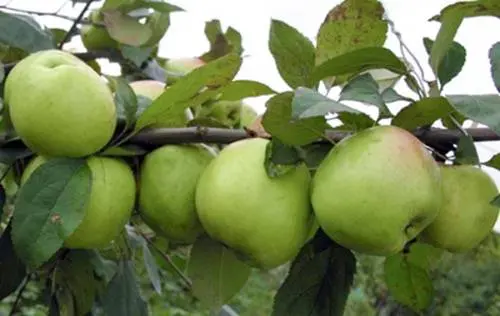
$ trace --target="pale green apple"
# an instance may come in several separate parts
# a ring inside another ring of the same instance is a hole
[[[195,206],[195,191],[200,175],[214,156],[212,152],[201,146],[193,145],[165,145],[149,153],[145,158],[140,170],[139,191],[139,210],[142,218],[153,230],[175,243],[186,244],[192,243],[204,231],[197,217]]]
[[[92,181],[90,194],[83,219],[77,228],[64,242],[64,246],[68,248],[74,248],[91,249],[104,247],[117,237],[128,221],[134,208],[136,191],[136,184],[134,175],[130,167],[123,161],[116,158],[92,156],[87,159],[87,164],[91,172]],[[50,159],[43,156],[38,156],[30,161],[23,173],[21,180],[21,185],[25,184],[28,179],[37,168]]]
[[[477,246],[493,229],[499,214],[499,208],[489,203],[499,194],[496,184],[489,175],[479,168],[471,165],[443,165],[441,168],[443,192],[441,208],[438,217],[418,236],[421,240],[439,248],[452,252],[466,252]]]
[[[153,101],[163,93],[167,87],[164,83],[159,81],[153,80],[140,80],[129,83],[130,86],[136,94],[149,98]],[[158,122],[150,126],[152,128],[183,127],[186,126],[188,121],[193,118],[193,114],[188,107],[183,114],[177,115],[174,119],[170,118],[163,121]]]
[[[334,146],[319,166],[312,180],[311,200],[318,222],[326,234],[333,240],[345,247],[361,253],[384,256],[394,254],[402,250],[407,242],[411,240],[435,219],[439,211],[441,196],[441,185],[439,167],[430,154],[419,140],[409,132],[394,126],[376,126],[362,131],[343,140]]]
[[[202,66],[206,64],[204,61],[197,57],[183,57],[179,58],[171,58],[166,60],[164,64],[164,69],[173,74],[177,74],[179,76],[183,76],[189,73],[193,70]]]
[[[309,198],[310,172],[303,163],[293,170],[277,178],[271,178],[267,175],[264,163],[269,139],[253,138],[237,141],[223,148],[219,154],[202,173],[196,189],[196,208],[201,223],[208,235],[234,250],[245,261],[252,266],[263,269],[272,269],[289,261],[295,257],[309,236],[314,220]]]
[[[211,102],[208,102],[199,106],[195,108],[195,118],[210,118],[215,120],[229,127],[239,127],[243,103],[240,101],[219,100]]]
[[[117,115],[112,93],[108,86],[92,68],[71,54],[58,50],[47,50],[35,53],[25,58],[16,65],[6,79],[4,93],[5,102],[8,106],[14,129],[24,143],[33,151],[42,155],[55,156],[80,157],[90,155],[100,150],[111,140],[116,126]]]
[[[104,26],[90,25],[83,25],[81,29],[81,39],[82,43],[86,49],[90,51],[110,49],[116,49],[119,47],[119,43],[110,36],[108,32]]]

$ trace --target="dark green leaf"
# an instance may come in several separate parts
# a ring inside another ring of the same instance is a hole
[[[343,112],[360,113],[359,111],[340,103],[326,97],[312,89],[300,87],[296,89],[292,103],[292,118],[297,119],[324,116],[327,114],[332,113]]]
[[[54,44],[54,46],[57,46],[65,37],[67,33],[67,30],[62,29],[58,28],[51,28],[50,31],[51,31]]]
[[[472,120],[483,124],[489,127],[498,133],[500,133],[500,95],[449,95],[446,97],[453,107],[466,117]]]
[[[116,273],[107,287],[101,298],[101,303],[107,316],[148,316],[148,308],[146,303],[141,296],[137,281],[135,272],[132,261],[119,261],[118,268]]]
[[[293,89],[300,86],[311,87],[315,85],[310,82],[310,74],[315,65],[315,48],[311,41],[297,30],[284,22],[274,19],[271,22],[268,45],[269,49],[273,56],[279,73],[286,83]]]
[[[162,292],[161,287],[161,282],[158,267],[156,263],[156,261],[149,249],[147,242],[144,240],[142,247],[142,251],[144,263],[145,266],[150,280],[153,287],[157,293],[161,295]]]
[[[200,117],[189,121],[187,125],[188,127],[197,126],[211,127],[220,128],[229,128],[226,125],[213,118],[209,117]]]
[[[9,224],[0,237],[0,301],[2,300],[16,290],[26,276],[26,269],[23,263],[14,250],[11,235],[11,224]]]
[[[318,167],[331,150],[333,146],[330,144],[321,143],[312,144],[308,145],[303,148],[303,154],[302,154],[304,161],[309,168],[314,170]]]
[[[119,42],[120,43],[132,46],[141,46],[146,44],[152,35],[152,30],[147,25],[139,23],[137,20],[118,10],[107,10],[102,12],[105,26],[111,38]]]
[[[431,98],[425,98],[415,102],[404,108],[396,115],[392,121],[393,125],[401,127],[410,130],[423,126],[432,124],[437,120],[450,114],[454,113],[454,109],[444,97],[433,97]]]
[[[277,139],[272,139],[268,144],[266,148],[265,170],[270,178],[278,177],[285,174],[294,169],[297,165],[301,163],[301,158],[299,153],[296,147],[284,144]]]
[[[385,104],[384,100],[379,92],[379,88],[378,84],[371,75],[367,73],[358,76],[352,79],[345,85],[340,94],[339,100],[348,100],[371,104],[377,106],[380,111],[380,118],[387,118],[392,116],[390,111]]]
[[[486,162],[484,164],[490,167],[500,170],[500,154],[496,154]]]
[[[217,99],[224,100],[231,100],[235,101],[250,97],[255,97],[272,94],[275,94],[276,92],[266,85],[262,83],[256,81],[248,80],[236,80],[231,82],[226,86],[221,89],[221,96]]]
[[[13,164],[17,159],[20,159],[28,157],[33,154],[29,149],[25,148],[14,147],[9,147],[8,145],[4,145],[4,146],[0,148],[0,163],[4,164],[9,165]]]
[[[498,195],[489,203],[492,205],[498,207],[500,207],[500,195]]]
[[[429,306],[432,300],[433,291],[432,282],[426,268],[408,259],[407,255],[403,254],[397,254],[386,258],[384,266],[384,274],[385,280],[391,294],[398,302],[407,306],[418,312],[423,310]]]
[[[459,140],[458,146],[456,152],[456,162],[463,164],[471,164],[478,165],[480,162],[473,138],[469,135],[462,135]]]
[[[139,117],[134,131],[136,132],[161,120],[163,125],[169,119],[174,119],[183,113],[187,107],[195,105],[192,98],[205,86],[223,86],[229,83],[234,77],[239,70],[242,60],[238,55],[233,54],[229,54],[219,59],[215,60],[195,69],[185,76],[180,79],[157,98],[153,102]]]
[[[241,35],[238,31],[231,27],[229,27],[225,33],[222,30],[221,25],[219,20],[212,20],[205,23],[205,34],[210,44],[210,48],[208,52],[205,53],[199,58],[204,61],[207,62],[217,59],[226,55],[230,53],[241,55],[243,50],[242,45],[242,40]]]
[[[262,125],[267,132],[287,145],[305,145],[323,137],[325,129],[330,128],[324,117],[312,117],[291,121],[292,117],[292,110],[293,92],[284,92],[276,95],[269,99],[266,105],[267,109],[263,116]]]
[[[107,76],[108,79],[111,83],[114,89],[114,97],[115,103],[117,107],[117,114],[119,119],[125,120],[127,126],[133,125],[135,121],[138,108],[138,101],[136,95],[134,91],[129,85],[126,80],[120,77],[113,77]]]
[[[240,261],[232,251],[221,244],[205,236],[198,239],[193,245],[188,266],[188,274],[192,281],[192,290],[194,295],[206,306],[212,308],[219,308],[234,296],[245,284],[250,274],[251,270],[249,266]]]
[[[500,93],[500,42],[496,42],[490,49],[489,52],[489,56],[491,67],[491,74],[496,88]]]
[[[387,69],[397,74],[406,74],[407,70],[406,66],[391,50],[381,47],[367,47],[343,54],[325,61],[317,66],[312,73],[312,79],[316,82],[328,77],[349,74],[355,74],[372,69]]]
[[[4,66],[0,61],[0,84],[4,81],[5,77],[5,70]],[[2,109],[3,107],[3,102],[0,98],[0,105]]]
[[[460,43],[456,42],[452,42],[451,46],[443,57],[439,65],[437,74],[441,87],[441,89],[455,77],[459,74],[462,69],[466,59],[466,50]],[[430,54],[434,43],[435,42],[428,38],[424,38],[424,45],[428,54]]]
[[[3,32],[0,32],[0,43],[4,44],[10,47],[15,47],[21,49],[26,52],[32,53],[37,51],[55,48],[50,31],[43,29],[32,17],[25,15],[12,14],[0,11],[0,28]]]
[[[382,94],[382,97],[385,103],[390,103],[400,101],[405,101],[414,102],[414,100],[410,98],[400,95],[396,90],[390,87],[386,89],[385,89]]]
[[[121,50],[123,57],[133,62],[135,66],[140,67],[148,58],[153,50],[153,48],[151,47],[138,47],[126,45],[122,45]]]
[[[329,241],[320,230],[311,242],[304,246],[292,264],[287,277],[275,296],[272,316],[301,316],[306,315],[343,316],[344,308],[352,285],[356,267],[356,259],[351,251]]]
[[[338,117],[343,124],[341,128],[343,130],[349,130],[357,132],[377,125],[378,124],[365,113],[357,113],[341,112]]]
[[[84,216],[84,212],[89,198],[92,183],[90,170],[84,159],[55,158],[48,161],[37,168],[21,188],[15,204],[15,209],[13,220],[12,237],[16,251],[21,259],[29,266],[35,268],[47,261],[63,244],[66,238],[70,236],[80,223]]]
[[[332,58],[341,56],[343,54],[351,52],[361,48],[370,47],[376,47],[384,45],[387,35],[388,23],[383,17],[385,11],[383,6],[380,1],[370,0],[361,1],[353,0],[344,0],[328,13],[317,34],[316,65],[321,64]],[[334,79],[334,84],[342,83],[347,79],[346,76]],[[344,74],[331,74],[331,76],[339,76]],[[327,86],[331,85],[327,82]]]

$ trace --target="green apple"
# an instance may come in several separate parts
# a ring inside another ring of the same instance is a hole
[[[8,106],[10,115],[14,129],[23,142],[33,151],[42,155],[55,156],[80,157],[90,155],[101,149],[111,140],[116,126],[117,115],[112,93],[108,86],[92,68],[71,54],[58,50],[45,50],[30,55],[22,60],[15,66],[6,79],[4,93],[5,102]]]
[[[499,193],[496,185],[489,175],[479,168],[471,165],[441,165],[443,193],[441,207],[438,217],[418,236],[421,240],[439,248],[452,252],[466,252],[477,246],[492,230],[499,215],[499,208],[489,204]]]
[[[164,64],[165,70],[170,73],[175,74],[178,76],[183,76],[189,73],[193,70],[202,66],[205,65],[205,62],[199,58],[195,57],[185,57],[181,58],[171,58],[166,60]]]
[[[163,93],[166,89],[166,85],[162,82],[154,80],[139,80],[130,83],[130,86],[136,94],[149,98],[153,101]],[[193,118],[193,114],[188,107],[183,114],[179,115],[174,119],[170,118],[152,125],[150,127],[154,128],[171,127],[182,127],[186,126],[187,122]]]
[[[196,208],[201,223],[207,234],[235,251],[245,261],[252,266],[266,270],[282,265],[295,257],[311,232],[314,219],[309,199],[310,174],[306,166],[302,164],[286,174],[276,178],[269,178],[264,167],[268,139],[252,138],[238,141],[224,147],[216,158],[212,160],[199,179],[196,191]]]
[[[145,222],[156,232],[175,243],[184,244],[192,243],[204,231],[197,217],[195,206],[195,190],[200,175],[214,156],[211,152],[202,146],[192,145],[165,145],[149,153],[145,158],[140,170],[139,191],[139,207],[141,216]]]
[[[257,112],[250,106],[246,104],[242,104],[241,110],[240,113],[240,117],[239,128],[248,127],[255,121],[258,116]]]
[[[90,51],[95,50],[103,50],[111,48],[116,50],[119,46],[119,43],[110,36],[106,28],[102,24],[104,23],[104,19],[102,15],[99,10],[93,10],[89,16],[89,21],[93,24],[86,24],[81,27],[81,39],[83,44],[86,49]]]
[[[81,222],[74,232],[65,240],[64,246],[69,248],[94,249],[104,247],[117,237],[128,221],[134,208],[136,191],[136,184],[134,175],[130,167],[123,161],[116,158],[92,156],[87,159],[87,164],[91,172],[92,183],[89,199],[85,210],[85,214]],[[21,180],[21,185],[25,184],[28,179],[37,168],[50,159],[43,156],[38,156],[30,161],[23,173]]]
[[[331,149],[319,166],[312,180],[311,200],[319,225],[330,238],[345,247],[361,253],[385,256],[400,252],[406,243],[414,238],[435,219],[439,211],[441,196],[441,184],[439,167],[430,154],[419,140],[406,130],[393,126],[376,126],[344,139]]]
[[[243,103],[240,101],[216,100],[217,101],[208,102],[199,106],[195,108],[195,118],[210,118],[215,120],[229,127],[239,127],[240,119]]]

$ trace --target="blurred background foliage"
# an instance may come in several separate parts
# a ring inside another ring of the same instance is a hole
[[[492,233],[474,251],[466,254],[455,254],[443,253],[436,263],[432,273],[435,293],[433,304],[423,315],[456,316],[462,315],[475,316],[500,316],[500,234]],[[355,277],[355,282],[346,307],[345,316],[411,316],[418,315],[394,301],[383,282],[383,257],[358,255],[358,272]],[[212,315],[187,292],[163,259],[157,260],[161,268],[162,282],[162,296],[158,295],[154,290],[148,278],[141,254],[138,250],[135,254],[135,261],[144,298],[150,300],[151,307],[150,314],[156,316],[207,316]],[[228,303],[240,316],[267,316],[271,314],[274,294],[286,276],[288,266],[284,266],[266,273],[254,270],[244,289]],[[23,294],[21,308],[16,315],[37,316],[47,315],[47,309],[41,305],[44,299],[42,284],[35,279],[29,283]],[[188,249],[180,248],[171,252],[172,260],[185,269],[185,260]],[[0,316],[7,316],[16,297],[12,295],[0,303]]]

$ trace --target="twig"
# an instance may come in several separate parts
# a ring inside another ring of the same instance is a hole
[[[62,49],[63,45],[70,39],[72,33],[76,30],[79,23],[83,18],[84,15],[89,8],[93,1],[94,0],[88,0],[84,7],[81,11],[80,13],[69,30],[65,35],[65,36],[59,44],[58,48],[61,49]]]
[[[26,288],[32,276],[31,274],[28,274],[24,280],[23,283],[18,292],[15,300],[13,304],[9,313],[9,316],[11,316],[15,315],[16,310],[19,303],[21,301],[22,295]]]
[[[70,16],[64,15],[58,13],[50,12],[42,12],[29,10],[13,8],[9,7],[6,5],[0,5],[0,9],[8,10],[14,12],[29,14],[40,16],[50,16],[59,18],[67,20],[74,22],[75,18]]]
[[[189,288],[189,290],[192,286],[192,282],[175,264],[169,255],[165,253],[154,244],[143,232],[136,230],[137,233],[142,236],[151,247],[159,253],[162,257],[174,270],[182,280],[186,283]]]

